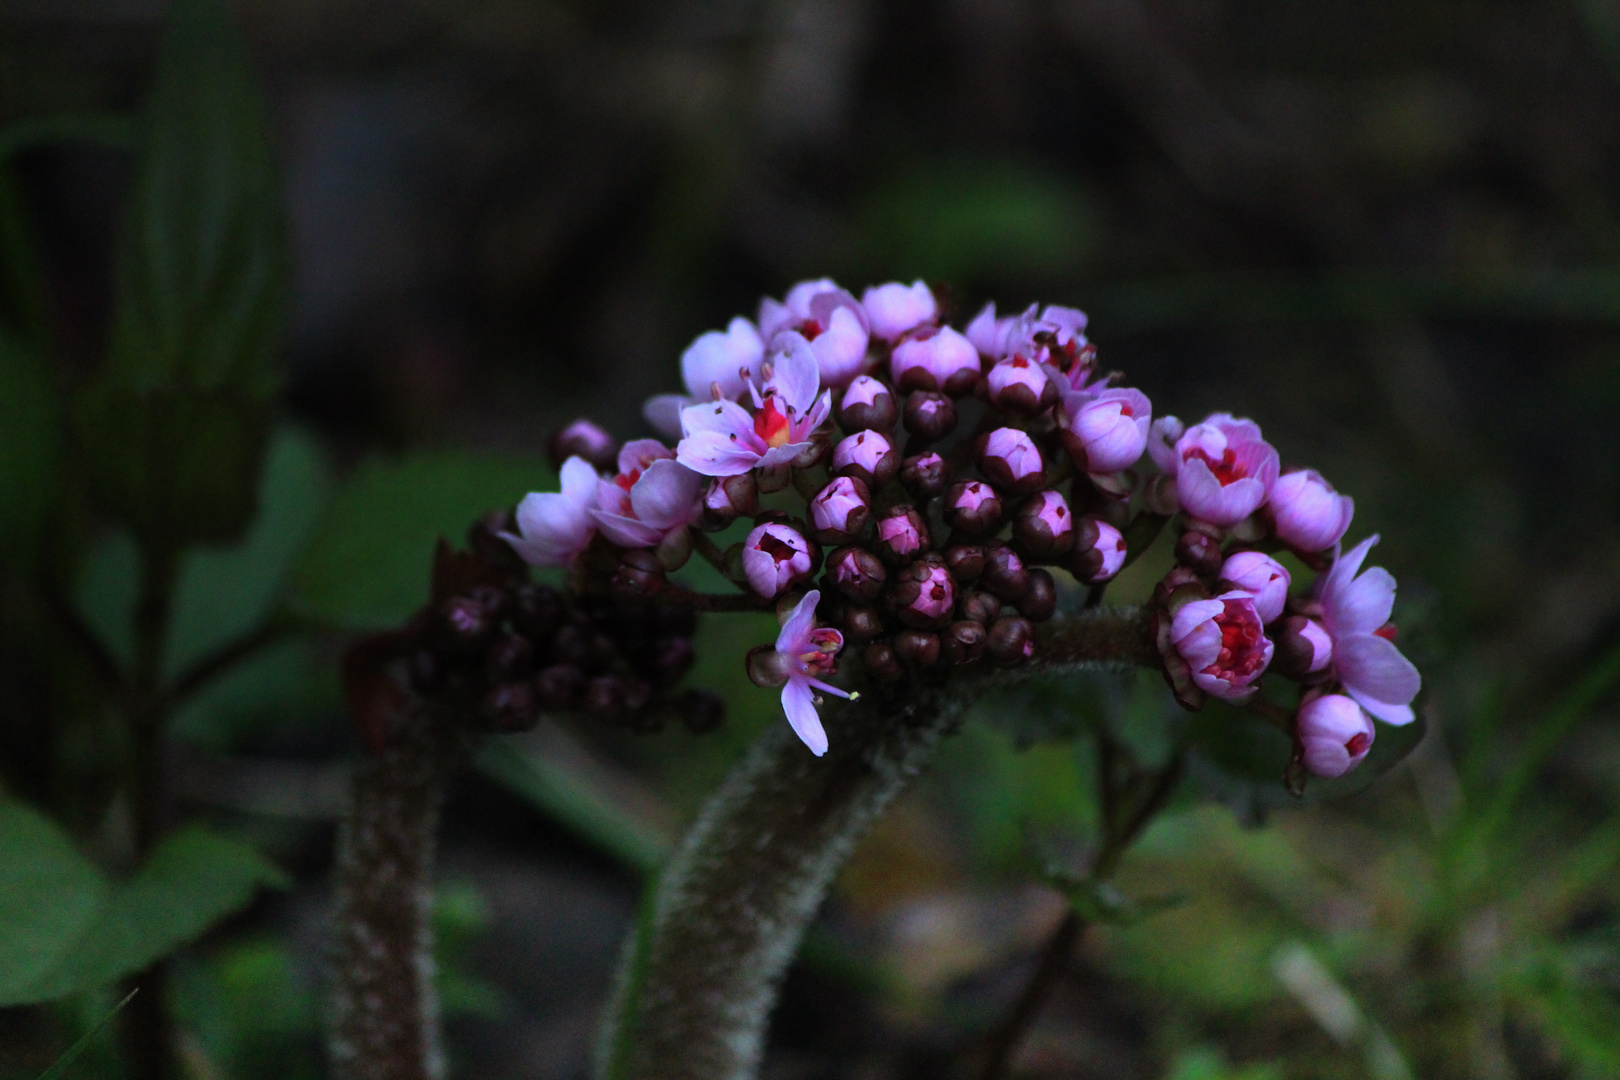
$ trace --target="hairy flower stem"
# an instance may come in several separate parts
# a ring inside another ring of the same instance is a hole
[[[437,1080],[444,1075],[438,1008],[434,987],[431,917],[437,824],[445,779],[459,759],[463,735],[414,701],[395,711],[384,747],[361,762],[354,777],[352,804],[339,839],[336,906],[333,914],[331,1060],[335,1080]]]
[[[887,686],[870,686],[856,702],[829,704],[823,713],[831,747],[824,758],[813,757],[784,724],[775,725],[756,743],[707,804],[660,877],[648,912],[624,957],[599,1047],[598,1080],[744,1080],[755,1075],[777,986],[835,874],[873,823],[924,767],[979,693],[1026,671],[956,669]],[[1145,660],[1153,653],[1136,612],[1097,612],[1048,625],[1045,669]]]

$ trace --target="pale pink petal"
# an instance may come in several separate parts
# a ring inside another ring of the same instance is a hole
[[[654,546],[662,539],[663,531],[637,519],[593,508],[591,515],[603,534],[614,543],[627,548],[644,548]]]
[[[1324,598],[1325,613],[1330,630],[1337,636],[1346,636],[1370,634],[1390,620],[1396,589],[1396,581],[1383,567],[1373,567]]]
[[[647,469],[654,461],[674,458],[674,453],[660,441],[655,439],[639,439],[629,441],[621,448],[617,462],[619,474],[628,474],[634,471]]]
[[[1334,639],[1333,666],[1350,693],[1372,714],[1391,723],[1410,722],[1409,705],[1421,688],[1421,678],[1417,670],[1393,643],[1383,638],[1368,634]],[[1384,712],[1395,710],[1403,719],[1390,719]]]
[[[689,396],[674,394],[660,394],[649,398],[643,405],[642,414],[647,423],[666,438],[678,440],[682,434],[680,410],[696,403]]]
[[[823,756],[828,748],[827,737],[815,706],[812,689],[802,677],[788,679],[781,692],[781,699],[784,712],[793,730],[815,756]]]
[[[809,634],[815,628],[816,610],[821,594],[819,590],[810,590],[788,615],[782,625],[775,646],[777,651],[790,655],[796,655],[809,649]]]
[[[1343,589],[1354,579],[1371,548],[1379,542],[1380,538],[1379,534],[1372,534],[1346,553],[1337,556],[1329,572],[1323,580],[1320,594],[1325,600],[1334,593]]]
[[[699,497],[705,486],[705,477],[674,461],[665,459],[653,462],[631,490],[630,497],[636,516],[661,532],[688,524],[693,518]]]
[[[1184,433],[1184,426],[1176,416],[1165,416],[1152,422],[1148,439],[1148,451],[1161,472],[1169,476],[1176,476],[1181,461],[1175,451],[1175,446]]]
[[[716,402],[707,402],[683,409],[681,415],[683,433],[689,435],[699,432],[708,431],[752,437],[754,432],[752,415],[745,409],[731,400]]]
[[[803,336],[789,330],[778,335],[772,342],[772,362],[775,369],[766,384],[766,390],[774,390],[796,415],[802,415],[812,406],[819,387],[819,366],[814,353]]]
[[[689,435],[680,442],[677,453],[679,463],[704,476],[720,477],[744,474],[761,462],[761,455],[748,443],[739,440],[734,442],[726,434],[715,431],[700,431]]]
[[[572,502],[582,505],[589,505],[594,499],[598,477],[594,468],[580,457],[569,457],[560,470],[560,486],[562,495]]]
[[[790,464],[812,445],[808,442],[797,442],[770,449],[756,459],[757,467],[768,468],[779,465]]]
[[[718,382],[725,397],[735,399],[743,392],[746,382],[740,370],[746,369],[750,377],[757,376],[765,345],[760,334],[748,320],[740,317],[733,319],[725,332],[711,331],[699,336],[681,356],[683,381],[690,395],[699,401],[710,400],[712,386]]]

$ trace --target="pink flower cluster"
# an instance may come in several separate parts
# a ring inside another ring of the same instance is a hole
[[[855,294],[820,278],[763,301],[756,316],[699,336],[680,358],[685,393],[656,395],[644,407],[646,421],[668,441],[637,439],[616,452],[606,433],[582,420],[558,435],[562,491],[525,498],[508,541],[531,564],[571,568],[623,592],[671,595],[662,578],[697,550],[785,620],[782,638],[749,659],[757,683],[783,686],[783,706],[794,729],[818,755],[827,745],[813,705],[845,644],[858,646],[867,677],[895,681],[910,672],[979,662],[1020,665],[1038,649],[1033,625],[1053,616],[1064,581],[1090,588],[1090,603],[1130,559],[1126,536],[1142,517],[1179,520],[1178,565],[1157,593],[1160,643],[1170,681],[1183,702],[1195,708],[1207,695],[1243,702],[1272,667],[1312,687],[1298,724],[1310,767],[1324,772],[1342,763],[1319,745],[1347,731],[1333,696],[1392,723],[1409,721],[1418,675],[1393,646],[1386,626],[1394,582],[1379,568],[1357,575],[1371,540],[1344,555],[1304,596],[1290,596],[1290,574],[1270,553],[1289,550],[1309,565],[1324,565],[1349,528],[1354,505],[1312,470],[1284,470],[1255,423],[1219,412],[1190,427],[1169,415],[1155,420],[1148,397],[1099,369],[1083,312],[1051,305],[1000,317],[992,303],[958,331],[940,299],[923,282],[882,284]],[[1334,743],[1351,768],[1372,738],[1359,730]],[[740,520],[751,522],[728,550],[703,537]]]

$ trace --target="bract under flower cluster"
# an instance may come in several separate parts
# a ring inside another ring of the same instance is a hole
[[[1335,697],[1392,724],[1410,721],[1418,674],[1389,640],[1393,580],[1380,568],[1357,574],[1373,539],[1338,557],[1313,588],[1291,597],[1290,573],[1269,553],[1288,548],[1309,565],[1327,566],[1350,525],[1354,505],[1313,470],[1285,470],[1256,423],[1219,412],[1190,427],[1170,415],[1155,420],[1149,398],[1098,368],[1083,312],[1051,305],[1000,317],[992,303],[958,331],[938,297],[923,282],[881,284],[856,294],[818,278],[762,303],[757,316],[699,336],[680,358],[685,393],[650,398],[644,417],[668,442],[636,440],[618,452],[616,475],[601,475],[613,445],[601,430],[579,421],[558,436],[562,491],[525,498],[508,542],[534,566],[570,566],[578,588],[715,606],[663,578],[697,549],[784,622],[780,638],[750,655],[749,672],[761,685],[782,686],[784,713],[813,753],[827,749],[814,693],[842,693],[826,682],[844,645],[859,646],[867,677],[881,681],[978,662],[1016,667],[1038,649],[1034,626],[1056,611],[1060,579],[1090,587],[1092,603],[1130,558],[1126,536],[1154,534],[1135,525],[1178,520],[1177,566],[1156,591],[1158,634],[1167,677],[1183,704],[1197,708],[1207,696],[1245,702],[1271,668],[1309,687],[1296,727],[1305,762],[1318,773],[1354,767],[1372,737],[1348,727]],[[724,552],[704,537],[741,519],[753,519],[745,537]]]

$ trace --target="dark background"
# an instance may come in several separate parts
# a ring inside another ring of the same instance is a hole
[[[285,356],[285,410],[317,431],[336,462],[422,445],[537,451],[557,425],[586,412],[625,437],[640,433],[640,400],[678,385],[676,358],[689,340],[805,277],[831,274],[847,287],[920,276],[947,287],[961,320],[991,297],[1006,311],[1037,299],[1085,308],[1102,361],[1148,392],[1160,414],[1226,409],[1259,419],[1288,464],[1313,464],[1358,501],[1354,536],[1382,532],[1379,560],[1397,575],[1431,716],[1455,733],[1488,688],[1534,698],[1567,681],[1620,623],[1620,6],[1598,0],[1304,2],[715,0],[649,2],[251,0],[234,6],[268,96],[282,164],[296,273],[296,310]],[[470,779],[449,816],[446,872],[465,885],[468,949],[497,996],[452,1024],[466,1076],[579,1076],[593,1014],[635,887],[607,861],[497,791]],[[1156,1076],[1208,1041],[1240,1060],[1289,1060],[1287,1075],[1359,1075],[1296,1007],[1193,1000],[1092,950],[1057,1017],[1042,1075]],[[1033,937],[977,928],[981,956],[938,985],[919,975],[898,999],[805,971],[789,986],[772,1076],[916,1076],[973,1026],[972,1002],[1004,1000]],[[0,120],[71,111],[132,114],[147,89],[163,8],[140,0],[4,0],[0,5]],[[113,149],[33,148],[17,159],[23,194],[46,257],[54,325],[73,365],[93,365],[107,324],[109,258],[130,158]],[[1040,896],[983,890],[944,815],[922,796],[901,809],[880,886],[852,878],[848,918],[890,941],[903,904],[938,893],[990,904],[989,926],[1044,925]],[[313,964],[329,828],[312,824],[285,847],[304,886],[262,906],[221,940],[261,942],[301,972]],[[1542,779],[1565,824],[1601,821],[1613,806],[1616,741],[1600,717]],[[702,788],[665,775],[640,751],[608,749],[681,813]],[[275,1070],[310,1067],[314,1035],[307,1009],[289,1020]],[[1513,1074],[1573,1075],[1560,1055],[1509,1041]],[[1301,817],[1291,827],[1308,848],[1337,827]]]

